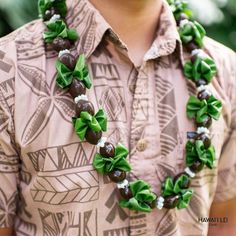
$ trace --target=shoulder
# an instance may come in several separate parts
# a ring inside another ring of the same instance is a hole
[[[208,37],[205,37],[205,45],[206,49],[211,55],[219,65],[221,67],[218,69],[228,69],[228,66],[233,67],[231,66],[235,67],[236,58],[236,54],[233,50],[218,42]],[[222,68],[225,66],[226,66],[226,68]]]
[[[7,94],[6,88],[14,89],[14,85],[18,66],[22,63],[27,64],[31,61],[32,62],[41,55],[44,54],[44,44],[42,38],[42,33],[44,30],[44,25],[42,20],[38,19],[27,24],[19,28],[13,32],[6,36],[0,38],[0,92]]]
[[[25,56],[29,55],[30,51],[34,50],[35,48],[39,48],[40,46],[44,46],[42,38],[42,34],[44,29],[44,25],[41,19],[40,19],[33,21],[19,28],[5,37],[0,38],[0,55],[1,53],[0,59],[1,61],[4,57],[10,64],[11,61],[12,65],[16,65],[17,61],[20,59],[19,56],[23,56],[23,51],[25,54]]]
[[[41,19],[38,19],[28,23],[9,34],[1,38],[0,39],[0,50],[2,51],[6,51],[9,47],[13,46],[16,42],[20,41],[29,40],[27,41],[33,40],[38,37],[40,37],[44,29],[44,25]]]
[[[216,77],[219,87],[226,93],[227,97],[231,100],[234,95],[236,87],[236,54],[233,50],[218,42],[208,37],[205,37],[205,49],[214,60],[216,64],[217,68],[217,77]]]

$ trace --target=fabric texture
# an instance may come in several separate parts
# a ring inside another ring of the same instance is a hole
[[[40,19],[28,24],[0,40],[0,216],[0,227],[15,226],[16,236],[70,236],[79,235],[106,236],[171,235],[176,236],[207,235],[208,224],[199,222],[197,218],[208,217],[211,203],[226,201],[236,196],[236,65],[236,55],[231,50],[208,38],[205,39],[205,51],[216,60],[218,72],[210,87],[214,95],[223,102],[223,114],[218,122],[214,121],[211,129],[216,152],[217,161],[213,170],[205,169],[192,180],[193,197],[188,208],[181,210],[156,210],[148,214],[135,212],[120,208],[118,204],[120,197],[115,185],[110,180],[93,169],[92,163],[96,148],[85,142],[80,142],[74,130],[71,118],[75,115],[74,102],[68,91],[58,88],[55,82],[56,76],[55,63],[57,54],[49,46],[45,47],[42,37],[45,26]],[[181,44],[174,19],[170,10],[164,1],[158,30],[152,46],[145,56],[143,64],[140,68],[136,68],[129,58],[127,48],[99,13],[87,0],[67,0],[68,10],[67,24],[78,31],[80,38],[72,52],[76,55],[83,52],[87,59],[93,86],[88,92],[88,97],[93,103],[97,111],[102,107],[108,115],[108,130],[104,135],[116,144],[120,142],[130,149],[130,154],[127,158],[133,167],[128,179],[133,180],[140,178],[150,183],[155,193],[160,193],[162,183],[166,176],[173,176],[183,171],[185,167],[185,154],[186,132],[194,130],[193,122],[186,117],[185,106],[190,95],[197,93],[194,85],[183,76],[183,62],[188,57]]]

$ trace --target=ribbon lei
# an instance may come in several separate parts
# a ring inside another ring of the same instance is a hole
[[[131,170],[131,167],[126,159],[128,154],[128,150],[121,144],[118,144],[116,148],[115,149],[115,156],[110,158],[104,158],[101,154],[97,153],[94,158],[93,163],[94,168],[99,172],[99,173],[104,174],[111,172],[115,169],[118,169],[123,171],[128,172]]]
[[[216,120],[218,120],[219,119],[222,108],[222,103],[213,96],[212,95],[206,100],[202,100],[202,101],[197,98],[191,95],[188,101],[186,111],[187,109],[187,114],[188,118],[195,118],[198,123],[200,123],[204,122],[208,115],[212,118]]]
[[[211,145],[207,150],[204,146],[204,145],[203,141],[199,140],[198,140],[194,142],[188,141],[186,145],[186,162],[187,166],[189,166],[193,165],[196,160],[199,160],[205,164],[208,168],[212,169],[214,165],[215,157],[215,151],[214,146]]]
[[[90,89],[92,85],[92,83],[89,75],[88,68],[85,62],[85,57],[82,53],[82,55],[80,55],[78,60],[77,61],[74,71],[71,70],[66,66],[58,60],[56,61],[57,77],[56,81],[58,86],[63,89],[69,86],[72,82],[74,78],[79,80],[83,82],[86,87],[86,88]]]
[[[74,126],[77,134],[79,137],[82,142],[85,138],[86,133],[88,128],[89,128],[95,132],[104,131],[108,130],[107,129],[107,118],[103,110],[100,109],[96,114],[95,116],[90,115],[88,112],[81,112],[80,118],[73,117],[72,120]]]
[[[156,199],[156,195],[151,191],[150,186],[149,184],[142,180],[136,180],[138,181],[131,182],[129,186],[133,195],[133,197],[128,200],[123,199],[123,200],[120,201],[120,206],[123,207],[127,208],[131,210],[139,211],[144,212],[151,212],[152,209],[151,208],[149,204],[150,204]]]
[[[186,181],[189,181],[189,177],[185,175],[183,175],[180,177],[174,182],[172,178],[171,177],[167,177],[165,180],[165,181],[162,186],[162,194],[160,194],[164,197],[167,197],[173,195],[178,195],[180,198],[177,204],[177,208],[180,209],[186,208],[188,206],[192,196],[193,192],[193,190],[191,189],[185,189],[182,187]]]

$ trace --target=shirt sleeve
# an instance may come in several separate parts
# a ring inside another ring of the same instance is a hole
[[[223,146],[222,151],[219,162],[218,171],[218,179],[214,202],[222,202],[227,201],[236,197],[236,54],[232,51],[229,56],[227,61],[229,65],[229,70],[225,74],[227,78],[228,82],[228,91],[231,103],[229,104],[224,104],[227,106],[231,106],[231,118],[230,125],[228,130],[228,134]]]
[[[16,212],[16,206],[18,193],[17,189],[19,177],[19,157],[16,146],[15,141],[15,137],[13,117],[14,113],[14,86],[15,74],[14,59],[10,59],[14,49],[7,44],[2,45],[2,38],[0,41],[0,184],[0,228],[11,227],[14,225],[14,219]]]

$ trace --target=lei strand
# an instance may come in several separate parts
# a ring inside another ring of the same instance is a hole
[[[151,190],[151,186],[143,180],[138,180],[130,182],[126,179],[126,173],[131,171],[132,168],[126,159],[129,153],[127,149],[121,144],[115,146],[104,137],[102,137],[103,132],[107,131],[107,118],[103,108],[96,112],[93,105],[88,99],[86,95],[86,90],[91,88],[92,84],[84,54],[79,55],[78,58],[71,54],[69,49],[73,48],[75,42],[79,37],[76,31],[68,28],[65,22],[65,18],[67,11],[66,0],[39,0],[38,4],[40,14],[44,21],[47,29],[43,35],[45,43],[52,45],[53,49],[59,53],[56,63],[57,75],[56,84],[63,89],[68,89],[76,104],[76,117],[72,117],[72,123],[78,136],[81,141],[85,140],[91,144],[98,146],[98,151],[94,157],[93,162],[93,166],[99,173],[108,175],[111,181],[115,182],[122,198],[120,202],[120,206],[133,210],[145,212],[150,212],[156,208],[160,209],[165,208],[171,209],[176,207],[179,209],[185,208],[189,205],[193,192],[190,188],[191,180],[200,171],[206,166],[211,169],[213,168],[215,159],[215,149],[211,143],[209,127],[212,125],[212,119],[217,120],[219,119],[222,106],[221,102],[214,97],[207,87],[217,72],[216,66],[213,60],[203,50],[203,39],[206,33],[203,27],[197,22],[192,19],[192,12],[189,10],[187,2],[183,0],[167,0],[175,17],[180,37],[186,49],[191,55],[191,59],[185,63],[183,70],[184,75],[196,85],[198,93],[197,96],[190,96],[186,106],[187,117],[193,120],[196,126],[196,131],[187,132],[186,155],[186,167],[184,171],[173,178],[168,175],[162,184],[160,195],[158,195]]]

